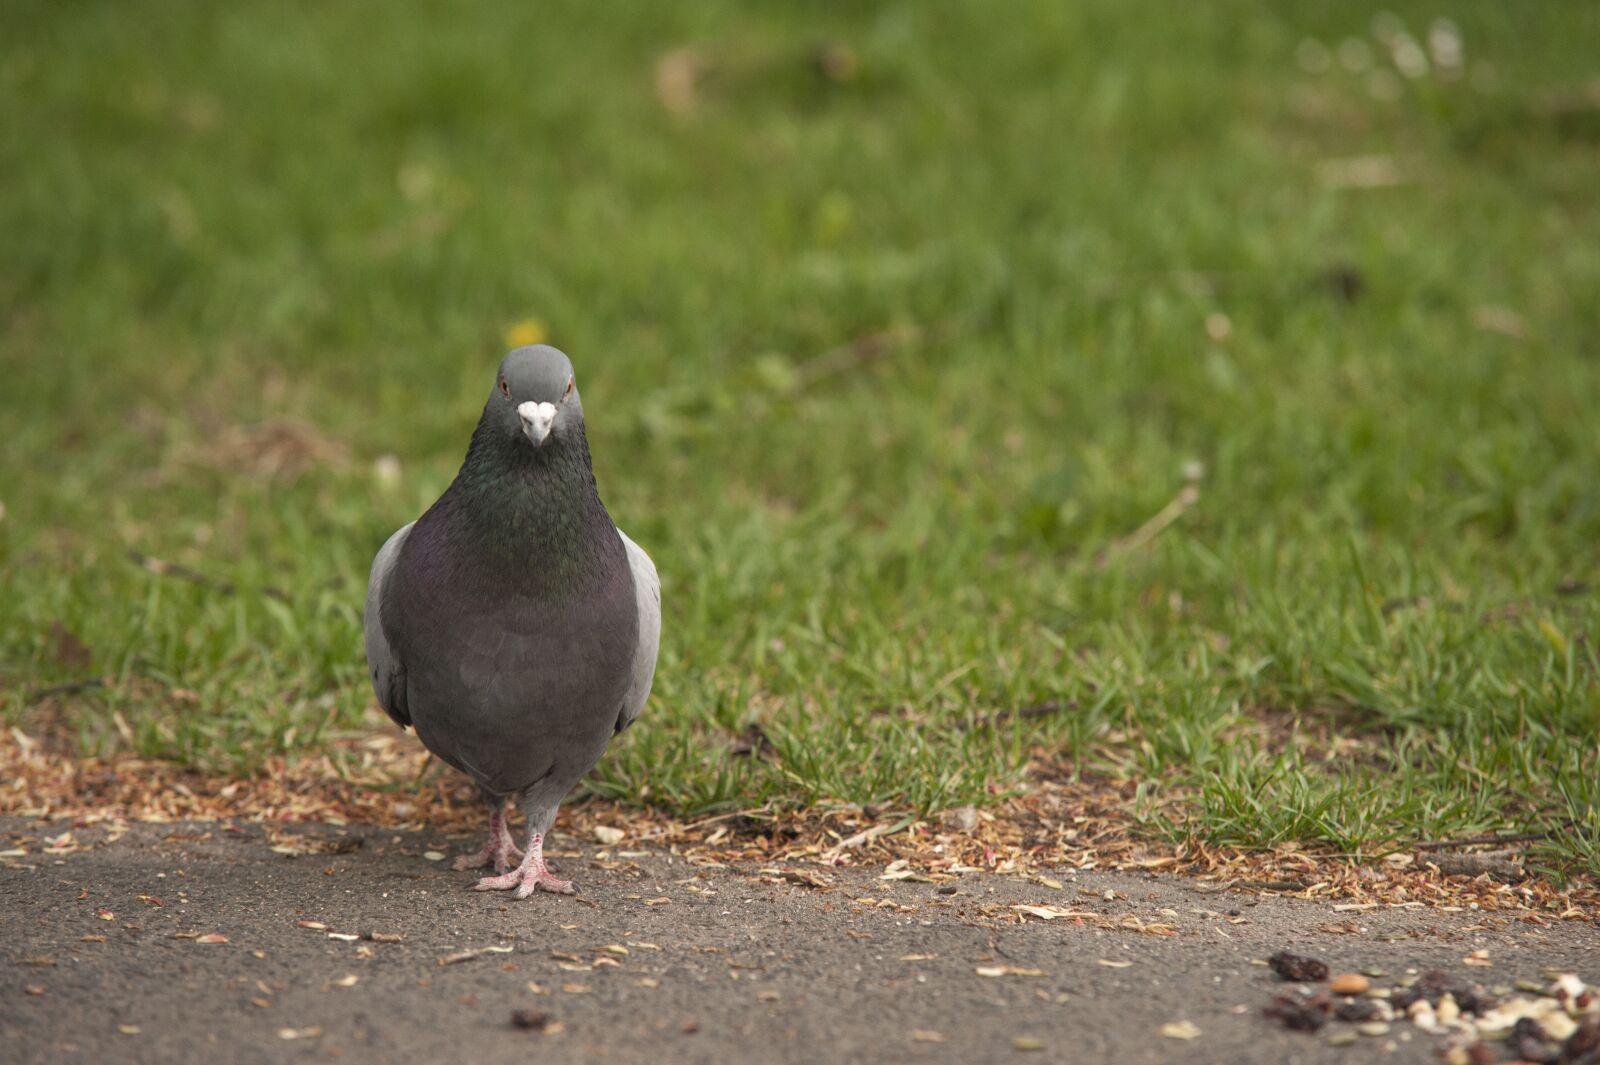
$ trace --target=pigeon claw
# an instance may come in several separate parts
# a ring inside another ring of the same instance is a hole
[[[519,867],[500,876],[481,878],[474,886],[474,890],[485,891],[514,889],[514,899],[525,899],[540,890],[558,894],[577,894],[573,882],[556,878],[545,867],[536,870]]]
[[[547,869],[540,872],[531,888],[526,878],[515,894],[517,898],[524,898],[536,888],[545,891],[558,894],[573,895],[577,893],[572,881],[560,879],[554,876]]]
[[[522,882],[522,874],[520,868],[502,875],[480,878],[474,886],[474,890],[480,891],[503,890],[519,887]]]

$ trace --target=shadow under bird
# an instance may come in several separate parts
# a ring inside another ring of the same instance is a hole
[[[552,875],[541,852],[560,802],[601,757],[611,738],[637,719],[651,688],[658,652],[661,619],[658,575],[650,557],[614,525],[597,492],[573,368],[566,354],[539,344],[514,350],[504,358],[463,462],[452,484],[420,518],[391,535],[373,561],[364,616],[366,654],[377,699],[398,725],[411,727],[431,752],[474,779],[489,810],[489,840],[478,852],[456,859],[457,870],[492,865],[497,875],[478,880],[478,890],[514,889],[519,900],[539,889],[572,894],[573,885]],[[526,852],[517,851],[504,812],[510,798],[518,802],[528,822]]]

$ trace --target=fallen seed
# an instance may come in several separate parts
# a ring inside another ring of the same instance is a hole
[[[1329,1035],[1327,1039],[1328,1045],[1337,1047],[1346,1046],[1355,1043],[1359,1037],[1357,1033],[1349,1029],[1342,1029]]]
[[[1364,1022],[1357,1026],[1357,1030],[1362,1035],[1372,1037],[1387,1035],[1392,1027],[1388,1023],[1380,1021]]]
[[[1329,990],[1336,994],[1345,995],[1359,995],[1368,990],[1371,984],[1368,978],[1357,973],[1342,973],[1332,978],[1329,984]]]

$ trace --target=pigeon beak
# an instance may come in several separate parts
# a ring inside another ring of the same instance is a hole
[[[547,402],[536,403],[529,401],[520,404],[517,409],[524,432],[535,447],[542,446],[549,437],[558,409],[554,404]]]

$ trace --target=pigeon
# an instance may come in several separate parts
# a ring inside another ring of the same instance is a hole
[[[661,627],[659,578],[650,557],[614,525],[597,491],[573,367],[566,354],[548,345],[513,349],[502,361],[462,465],[451,485],[421,517],[392,534],[372,563],[364,615],[365,645],[375,696],[397,725],[411,727],[428,750],[475,781],[489,814],[489,839],[479,851],[456,859],[457,870],[492,866],[495,874],[476,881],[477,890],[511,890],[521,900],[539,890],[572,895],[573,885],[552,875],[542,848],[562,799],[600,760],[610,740],[638,718],[653,684]],[[519,852],[510,834],[505,805],[514,798],[527,819],[527,847]]]

